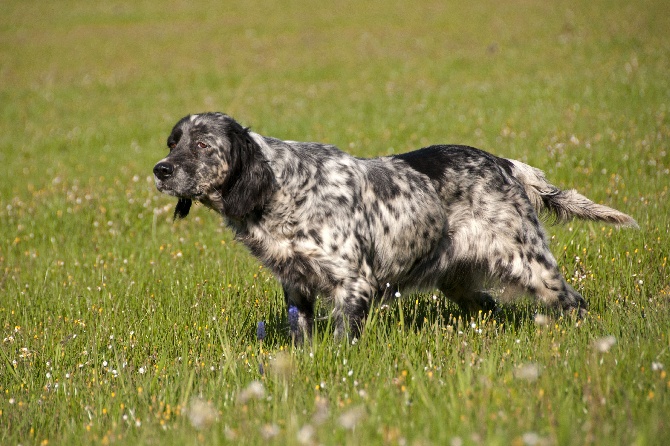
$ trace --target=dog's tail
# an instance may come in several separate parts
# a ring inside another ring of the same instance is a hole
[[[578,218],[609,223],[618,226],[639,228],[637,222],[630,216],[607,206],[596,204],[573,189],[569,190],[562,190],[548,182],[543,172],[536,168],[515,160],[507,159],[512,165],[512,173],[521,183],[534,208],[539,212],[545,209],[554,214],[560,223],[574,218]]]

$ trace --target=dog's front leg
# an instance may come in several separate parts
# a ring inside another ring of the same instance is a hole
[[[314,321],[314,295],[307,290],[300,289],[299,287],[284,284],[283,288],[285,300],[287,306],[290,335],[294,343],[298,345],[311,338]]]

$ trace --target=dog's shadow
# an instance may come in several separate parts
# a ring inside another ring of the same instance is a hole
[[[437,328],[446,332],[468,330],[474,323],[478,328],[495,324],[498,331],[517,330],[523,326],[537,321],[538,315],[543,315],[549,312],[530,299],[523,299],[497,306],[495,310],[473,312],[464,310],[442,296],[418,294],[388,302],[373,304],[362,330],[362,336],[369,330],[381,331],[389,333],[401,326],[403,330],[410,330],[417,334],[423,331]],[[294,344],[290,332],[287,309],[279,309],[270,315],[265,323],[267,336],[265,340],[267,345],[282,346]],[[317,304],[314,331],[318,339],[334,338],[334,325],[330,307]],[[547,317],[554,318],[550,313]]]

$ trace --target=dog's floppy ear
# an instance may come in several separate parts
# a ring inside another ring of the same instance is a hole
[[[179,198],[176,206],[174,211],[173,220],[185,218],[188,214],[192,203],[192,199],[183,198]]]
[[[225,215],[235,218],[242,218],[253,212],[263,208],[274,192],[276,186],[274,175],[259,145],[253,139],[247,130],[233,120],[226,133],[230,143],[230,170],[227,178],[220,191],[222,197],[223,211]]]

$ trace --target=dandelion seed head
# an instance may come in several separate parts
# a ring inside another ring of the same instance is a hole
[[[340,426],[348,430],[352,430],[365,418],[366,414],[365,410],[363,406],[357,406],[342,414],[338,419]]]
[[[536,314],[534,321],[538,326],[547,326],[549,323],[549,319],[546,315],[542,314]]]
[[[533,432],[527,432],[522,435],[523,444],[527,446],[531,446],[542,445],[546,444],[546,442],[544,438],[540,437],[537,433]]]
[[[268,440],[272,438],[277,436],[280,432],[280,428],[275,424],[264,424],[260,429],[260,433],[262,437],[266,440]]]
[[[293,374],[294,369],[294,365],[293,361],[291,357],[288,353],[284,352],[280,352],[270,364],[270,368],[273,374],[281,378],[286,379],[290,378]]]
[[[330,411],[329,412],[329,407],[328,402],[325,398],[317,397],[315,404],[315,410],[312,416],[312,423],[317,426],[322,424],[328,420]]]
[[[609,335],[598,339],[594,341],[593,345],[595,349],[599,352],[604,353],[608,352],[616,343],[616,339],[613,335]]]
[[[198,430],[204,429],[212,425],[217,419],[217,411],[212,405],[212,404],[200,398],[193,398],[190,403],[187,409],[187,414],[189,421],[194,428]]]
[[[529,381],[535,381],[539,377],[540,373],[540,369],[538,365],[534,363],[526,363],[528,364],[523,364],[514,370],[514,378]]]
[[[263,384],[259,381],[254,380],[250,383],[238,396],[239,401],[243,404],[250,400],[255,399],[262,399],[265,395],[265,389]]]
[[[312,443],[312,439],[315,433],[314,427],[309,424],[304,425],[297,433],[296,438],[299,444],[307,445]]]

